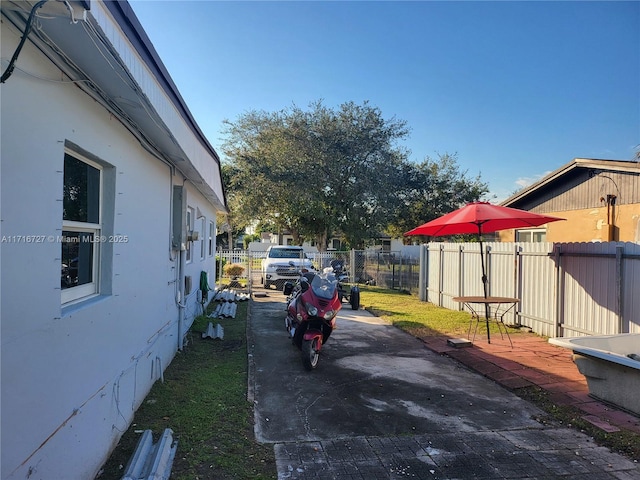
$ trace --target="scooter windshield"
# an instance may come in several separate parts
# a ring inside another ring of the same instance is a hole
[[[330,299],[334,296],[337,286],[337,279],[333,273],[324,273],[315,275],[311,283],[311,288],[313,292],[317,297],[325,299]]]

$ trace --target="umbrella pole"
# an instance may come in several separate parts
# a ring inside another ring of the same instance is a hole
[[[482,273],[483,291],[485,300],[488,298],[487,283],[487,278],[485,266],[484,253],[482,238],[481,223],[478,226],[479,235],[480,251],[481,259]],[[490,312],[489,303],[485,302],[485,318],[487,330],[487,336],[489,345],[490,341],[489,320]]]

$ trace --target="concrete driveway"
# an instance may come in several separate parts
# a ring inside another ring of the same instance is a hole
[[[255,297],[251,303],[249,325],[250,360],[249,395],[255,406],[255,432],[257,441],[274,444],[279,479],[384,479],[407,478],[441,479],[564,478],[640,478],[639,465],[593,444],[589,438],[574,430],[540,423],[543,412],[488,379],[470,371],[453,360],[428,351],[420,341],[362,310],[353,312],[346,303],[338,318],[338,326],[323,349],[318,368],[308,373],[302,365],[299,350],[292,345],[284,328],[284,295],[270,291],[266,297]]]

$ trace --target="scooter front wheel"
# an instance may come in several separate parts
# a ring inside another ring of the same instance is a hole
[[[306,370],[310,371],[316,368],[318,363],[319,357],[319,337],[314,337],[312,340],[303,340],[301,349],[302,361],[304,366]]]

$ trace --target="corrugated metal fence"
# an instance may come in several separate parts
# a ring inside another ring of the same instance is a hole
[[[529,327],[535,332],[549,337],[640,332],[640,244],[608,242],[604,243],[485,243],[489,296],[515,297],[521,300],[516,308],[505,317],[506,322]],[[461,309],[460,303],[452,301],[453,297],[483,295],[479,243],[430,243],[422,246],[420,294],[421,299],[449,309]]]

